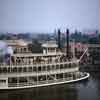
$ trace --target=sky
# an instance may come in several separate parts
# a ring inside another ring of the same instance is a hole
[[[62,30],[66,30],[64,29],[69,28],[70,30],[74,30],[76,29],[80,30],[87,29],[100,29],[100,20],[99,22],[100,14],[100,0],[0,0],[0,32],[11,32],[15,33],[20,32],[52,32],[56,29],[60,28]]]

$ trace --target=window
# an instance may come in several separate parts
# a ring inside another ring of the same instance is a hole
[[[59,65],[56,65],[56,69],[59,69]]]
[[[6,80],[0,80],[0,83],[6,83]]]
[[[61,64],[60,67],[60,69],[63,69],[63,64]]]

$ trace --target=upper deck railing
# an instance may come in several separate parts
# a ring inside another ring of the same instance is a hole
[[[26,53],[28,54],[24,53],[19,54],[17,53],[12,55],[15,57],[38,57],[51,56],[55,56],[56,54],[56,56],[60,55],[64,55],[66,54],[61,52],[57,52],[55,53],[49,53],[45,54],[41,53],[34,53],[36,54],[32,53]]]
[[[7,68],[10,67],[29,67],[30,66],[35,67],[38,66],[36,67],[41,66],[50,66],[55,65],[68,64],[77,63],[78,65],[79,61],[78,59],[76,60],[72,59],[74,60],[68,61],[56,62],[44,63],[30,64],[0,64],[0,68],[7,67]]]

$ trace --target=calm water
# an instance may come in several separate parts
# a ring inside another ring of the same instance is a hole
[[[60,85],[52,86],[37,88],[28,89],[24,90],[8,91],[0,91],[0,100],[100,100],[100,73],[93,73],[95,72],[91,73],[91,77],[87,80],[82,81],[77,83],[70,84],[66,84]]]

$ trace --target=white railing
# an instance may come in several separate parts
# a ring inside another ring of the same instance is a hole
[[[74,60],[70,61],[58,62],[45,63],[41,64],[43,63],[39,64],[15,64],[17,65],[9,64],[11,65],[4,64],[0,64],[1,69],[3,67],[9,68],[8,67],[14,68],[15,67],[27,67],[31,66],[29,67],[42,66],[49,66],[63,64],[68,64],[75,63],[79,63],[79,60]]]
[[[60,69],[48,71],[34,72],[27,72],[17,73],[19,72],[11,73],[2,73],[0,74],[0,78],[7,77],[22,77],[31,76],[35,76],[39,75],[37,76],[46,75],[58,74],[62,73],[73,72],[78,71],[80,69],[77,67],[75,68],[71,68],[67,69],[69,68],[65,69]]]
[[[76,77],[71,76],[71,77],[60,78],[55,80],[54,79],[50,80],[36,81],[34,81],[34,80],[30,82],[16,83],[8,83],[8,87],[18,87],[31,86],[35,87],[39,85],[41,85],[41,87],[43,83],[43,85],[48,84],[49,85],[54,83],[65,82],[70,82],[76,80],[76,81],[80,79],[80,80],[83,79],[90,77],[86,75],[89,75],[86,73],[81,73],[77,74],[77,73],[73,75]]]

